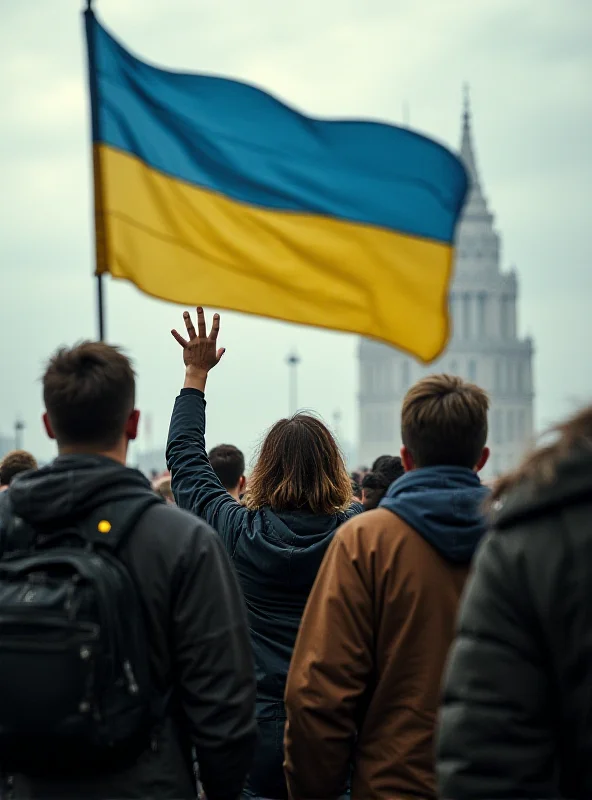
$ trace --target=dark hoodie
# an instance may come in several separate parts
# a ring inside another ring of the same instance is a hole
[[[350,517],[362,511],[361,505],[355,503],[346,514],[317,515],[305,510],[276,514],[267,508],[251,512],[234,500],[223,487],[209,463],[205,446],[205,397],[197,390],[183,390],[175,402],[167,446],[167,460],[172,479],[172,486],[177,504],[204,518],[219,534],[236,568],[246,601],[257,676],[257,713],[259,724],[260,742],[246,788],[255,795],[270,798],[285,798],[287,794],[283,772],[283,730],[285,718],[283,698],[287,673],[302,614],[320,565],[338,527]]]
[[[490,490],[482,485],[476,472],[466,468],[450,466],[437,466],[410,471],[392,484],[379,506],[396,514],[418,533],[446,559],[455,563],[466,563],[470,561],[486,529],[483,507]]]
[[[6,525],[14,514],[37,531],[69,525],[99,510],[109,509],[109,518],[125,526],[126,514],[137,513],[138,504],[149,506],[122,547],[119,555],[136,580],[144,611],[155,691],[162,696],[172,691],[173,699],[158,738],[157,752],[150,751],[123,772],[73,780],[64,775],[32,779],[17,775],[15,796],[107,798],[111,797],[194,798],[196,794],[190,748],[196,749],[208,798],[236,800],[251,760],[255,736],[253,670],[243,601],[234,574],[216,535],[204,523],[183,511],[153,500],[150,484],[140,473],[101,456],[61,456],[48,467],[16,477],[8,492],[0,520],[0,536],[4,555],[15,547]]]
[[[352,767],[351,800],[390,800],[401,797],[436,799],[433,740],[443,667],[454,635],[457,608],[471,559],[486,528],[481,509],[487,491],[472,470],[452,467],[423,468],[400,477],[390,488],[380,507],[349,521],[340,529],[324,560],[303,617],[287,684],[286,772],[292,797],[324,799],[340,797]]]

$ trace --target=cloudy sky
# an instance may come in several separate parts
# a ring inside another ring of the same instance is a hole
[[[592,2],[586,0],[300,0],[296,4],[269,0],[96,0],[95,7],[102,21],[138,55],[169,68],[213,72],[258,83],[308,113],[321,116],[367,116],[400,123],[407,102],[412,126],[456,148],[460,137],[461,84],[470,82],[477,154],[482,181],[503,238],[503,266],[516,265],[520,278],[520,328],[536,338],[537,424],[542,426],[592,398],[592,372],[589,353],[592,340],[592,239],[589,232],[592,185]],[[96,335],[88,119],[84,49],[79,0],[0,0],[0,106],[2,201],[0,220],[0,434],[9,434],[18,415],[26,422],[25,444],[44,459],[53,455],[53,445],[42,436],[39,376],[46,357],[56,346]],[[288,409],[288,379],[284,358],[293,347],[302,355],[299,405],[316,408],[329,422],[339,409],[345,438],[355,440],[357,375],[355,338],[224,313],[220,343],[228,348],[225,360],[210,380],[209,442],[231,441],[251,452],[264,429]],[[144,447],[164,442],[171,404],[182,380],[181,356],[168,330],[180,322],[180,309],[145,297],[120,281],[107,285],[109,341],[123,345],[134,359],[139,375],[139,406],[152,420],[152,433],[143,440]]]

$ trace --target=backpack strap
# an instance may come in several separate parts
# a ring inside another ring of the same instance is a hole
[[[166,501],[151,491],[147,491],[134,497],[111,502],[97,508],[84,521],[82,527],[84,537],[95,546],[106,547],[115,554],[124,543],[131,532],[139,526],[140,520],[148,510],[158,505],[166,505]],[[153,692],[150,700],[151,716],[156,725],[153,735],[152,748],[157,747],[157,727],[162,724],[168,714],[174,692],[172,686],[162,694]],[[126,568],[139,593],[141,584],[135,571],[130,563],[126,561]],[[145,524],[149,524],[148,518]]]
[[[164,500],[150,490],[147,490],[132,497],[114,500],[98,507],[82,520],[79,525],[80,533],[90,544],[107,548],[113,552],[117,552],[145,512],[153,506],[164,504]]]
[[[165,501],[149,489],[126,498],[119,498],[99,506],[88,515],[80,519],[71,521],[66,527],[52,528],[34,528],[19,517],[10,514],[10,507],[0,509],[4,513],[0,514],[0,556],[33,550],[39,546],[56,545],[68,537],[78,537],[91,545],[104,547],[116,553],[147,509]]]

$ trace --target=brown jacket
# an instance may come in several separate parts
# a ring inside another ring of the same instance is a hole
[[[352,800],[407,798],[435,798],[433,738],[443,667],[454,633],[456,611],[469,566],[448,561],[407,524],[388,509],[376,509],[351,520],[339,530],[326,555],[305,611],[293,656],[286,691],[287,722],[285,741],[285,770],[292,800],[336,800],[341,794],[352,766]]]

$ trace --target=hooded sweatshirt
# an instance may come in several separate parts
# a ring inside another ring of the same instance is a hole
[[[363,510],[361,504],[354,504],[347,512],[319,515],[305,509],[276,513],[269,508],[250,511],[234,500],[224,488],[209,463],[205,443],[205,396],[200,390],[184,389],[176,400],[171,421],[167,449],[167,462],[172,478],[172,487],[178,506],[192,511],[206,520],[218,533],[234,563],[246,602],[257,677],[257,711],[260,739],[247,788],[253,795],[276,799],[287,797],[283,768],[282,744],[285,715],[283,699],[287,674],[302,614],[320,565],[337,530],[345,521]]]
[[[470,469],[452,466],[437,466],[415,470],[407,473],[392,484],[380,504],[381,508],[387,509],[404,521],[419,534],[448,561],[461,564],[469,562],[486,530],[486,523],[483,511],[484,502],[489,493],[488,489],[482,485],[478,475]]]
[[[487,492],[473,471],[455,467],[434,467],[407,473],[391,485],[379,508],[352,519],[340,529],[326,555],[308,603],[293,656],[286,691],[287,724],[285,745],[286,771],[291,797],[337,798],[345,790],[352,766],[351,799],[356,800],[418,797],[426,800],[436,798],[433,741],[443,667],[454,635],[457,606],[468,573],[469,563],[486,529],[481,508]]]

